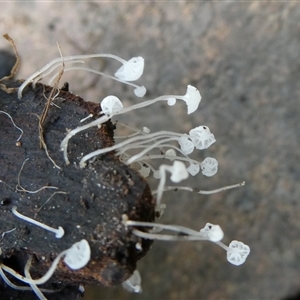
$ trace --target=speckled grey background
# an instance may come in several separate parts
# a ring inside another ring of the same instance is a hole
[[[184,94],[188,83],[200,89],[203,99],[197,112],[190,116],[186,115],[185,104],[179,103],[172,108],[161,104],[137,112],[129,117],[130,123],[137,126],[147,126],[153,130],[164,129],[186,132],[195,126],[208,125],[216,137],[217,143],[207,150],[192,155],[200,160],[207,156],[213,156],[219,160],[219,172],[212,178],[199,177],[188,180],[185,184],[206,189],[246,181],[246,187],[210,196],[168,192],[164,196],[168,209],[162,221],[168,224],[177,224],[199,229],[207,222],[220,224],[226,234],[224,240],[227,244],[233,239],[241,240],[251,247],[251,253],[246,263],[238,268],[226,262],[226,253],[219,247],[206,242],[180,243],[156,242],[146,257],[137,265],[143,277],[143,295],[128,294],[119,287],[90,289],[86,294],[87,299],[281,299],[300,290],[300,192],[299,149],[300,87],[299,82],[300,60],[300,5],[297,1],[279,2],[248,1],[244,2],[220,2],[200,1],[162,2],[147,1],[131,2],[109,2],[52,2],[2,3],[0,14],[0,32],[11,34],[22,58],[22,67],[18,77],[23,79],[58,55],[56,40],[60,45],[63,55],[94,53],[113,53],[127,59],[133,56],[144,56],[146,64],[144,75],[138,82],[148,88],[147,99],[164,94]],[[129,104],[140,100],[134,97],[131,88],[100,77],[79,73],[67,75],[72,91],[88,100],[99,101],[108,94],[114,94]],[[111,72],[120,66],[110,61],[98,63],[105,71]],[[0,48],[9,48],[5,40],[0,39]]]

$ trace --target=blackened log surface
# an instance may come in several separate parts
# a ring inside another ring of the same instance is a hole
[[[83,169],[78,168],[79,159],[84,155],[96,149],[113,145],[113,124],[109,121],[99,129],[95,127],[80,133],[69,141],[68,154],[71,164],[66,166],[59,146],[67,131],[81,125],[80,121],[91,113],[95,116],[84,123],[89,122],[99,116],[100,112],[99,104],[85,102],[79,97],[62,90],[53,102],[58,106],[51,106],[44,127],[44,135],[50,156],[61,169],[55,168],[39,145],[38,118],[42,113],[46,100],[44,94],[49,95],[51,88],[38,84],[35,90],[27,87],[21,100],[17,99],[16,93],[8,94],[0,90],[0,110],[9,113],[15,122],[24,132],[20,141],[21,145],[17,146],[16,142],[20,133],[5,114],[0,113],[0,202],[0,233],[16,228],[13,232],[6,234],[0,243],[3,261],[10,266],[18,261],[14,268],[21,273],[29,254],[34,254],[34,261],[31,270],[32,276],[36,278],[44,274],[58,254],[82,239],[86,239],[90,244],[92,253],[91,259],[87,266],[77,271],[72,271],[61,261],[51,281],[60,281],[66,284],[102,284],[108,286],[119,284],[128,278],[135,268],[137,260],[147,253],[150,246],[149,242],[142,241],[143,251],[136,250],[135,245],[139,239],[123,226],[121,220],[124,213],[132,220],[153,221],[154,202],[148,184],[137,172],[121,163],[112,153],[100,157]],[[55,228],[63,227],[66,233],[61,239],[57,239],[54,234],[20,219],[13,215],[11,209],[15,204],[19,212]],[[20,189],[24,188],[30,192],[16,191],[19,172]],[[18,87],[18,83],[10,83],[10,88],[14,84]],[[39,192],[33,192],[43,187]]]
[[[0,299],[3,300],[37,300],[37,298],[35,294],[31,291],[22,291],[8,288],[5,286],[0,284]],[[69,286],[55,293],[45,293],[45,297],[46,296],[48,300],[77,300],[82,299],[83,295],[80,291],[78,286]]]

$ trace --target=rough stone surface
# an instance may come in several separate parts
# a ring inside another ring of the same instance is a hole
[[[245,265],[235,267],[228,264],[223,250],[212,244],[204,243],[182,243],[176,244],[154,243],[152,250],[138,265],[143,278],[143,294],[135,297],[140,299],[279,299],[295,293],[300,290],[299,277],[300,262],[299,181],[299,140],[300,90],[299,85],[300,7],[298,2],[262,2],[258,1],[236,2],[155,2],[145,1],[141,2],[103,3],[40,3],[20,4],[6,3],[2,5],[0,31],[8,33],[14,38],[23,59],[19,78],[24,78],[58,55],[55,42],[59,42],[64,55],[79,53],[106,52],[117,54],[125,58],[140,55],[144,57],[146,62],[145,72],[140,82],[148,88],[147,99],[164,94],[183,94],[187,84],[193,84],[199,89],[203,97],[199,110],[188,118],[185,113],[185,107],[179,104],[171,108],[158,104],[151,109],[146,109],[130,116],[131,124],[138,126],[147,126],[152,130],[164,128],[185,132],[198,125],[208,125],[216,137],[217,143],[206,151],[194,156],[200,160],[207,156],[217,157],[219,163],[219,173],[212,178],[203,178],[187,181],[187,185],[213,188],[245,180],[247,185],[243,188],[211,196],[190,195],[185,193],[171,193],[163,195],[168,208],[162,221],[200,229],[207,221],[219,224],[225,232],[225,243],[235,239],[242,240],[251,247],[251,253]],[[100,77],[96,77],[77,72],[70,81],[72,90],[86,99],[98,101],[112,93],[129,102],[140,101],[132,96],[132,89]],[[86,299],[96,299],[100,295],[107,299],[132,299],[121,288],[103,289],[86,293]],[[105,70],[111,74],[120,66],[108,61]],[[1,43],[6,48],[6,40]]]

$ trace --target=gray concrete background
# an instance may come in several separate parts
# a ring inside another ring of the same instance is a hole
[[[169,192],[163,195],[168,208],[162,221],[168,224],[177,224],[199,229],[207,222],[218,224],[224,229],[226,244],[234,239],[241,240],[251,247],[251,253],[246,263],[238,268],[226,262],[226,253],[219,247],[206,242],[176,243],[156,242],[146,257],[140,261],[138,266],[143,278],[143,295],[129,295],[119,287],[90,289],[86,294],[87,299],[281,299],[300,290],[300,225],[299,144],[300,88],[299,82],[300,60],[300,5],[295,1],[283,2],[261,1],[233,2],[187,1],[175,2],[131,1],[109,2],[50,2],[2,3],[0,13],[0,34],[9,33],[15,41],[22,59],[22,66],[18,78],[25,78],[58,55],[56,40],[60,45],[63,55],[94,53],[98,52],[115,54],[127,59],[133,56],[143,56],[146,62],[144,76],[138,81],[149,89],[146,99],[165,94],[184,94],[188,83],[200,89],[203,99],[197,112],[190,116],[186,115],[184,103],[171,108],[161,104],[140,111],[130,117],[130,125],[147,126],[152,130],[165,129],[187,132],[195,126],[208,125],[218,141],[209,150],[192,155],[200,160],[207,156],[213,156],[219,160],[219,172],[212,178],[194,177],[185,184],[206,189],[246,181],[246,187],[210,196],[203,196]],[[75,73],[68,76],[72,91],[91,101],[98,101],[109,94],[114,94],[129,104],[140,100],[133,96],[132,89],[109,80],[84,73]],[[104,66],[102,61],[98,64],[109,73],[120,66],[109,61]],[[5,40],[0,38],[0,48],[9,48]]]

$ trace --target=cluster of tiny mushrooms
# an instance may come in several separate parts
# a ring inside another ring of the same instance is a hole
[[[166,206],[162,201],[163,192],[171,190],[185,190],[205,194],[210,194],[233,188],[243,186],[246,182],[223,187],[215,190],[205,191],[184,186],[165,186],[168,172],[172,183],[177,184],[190,176],[194,176],[201,171],[204,176],[210,177],[217,173],[218,163],[215,158],[209,157],[200,162],[189,157],[195,148],[199,150],[208,149],[216,140],[208,126],[199,126],[190,130],[189,133],[180,133],[168,131],[162,131],[151,133],[148,128],[138,129],[125,124],[119,124],[132,130],[132,134],[120,137],[121,141],[110,147],[100,149],[84,155],[79,162],[80,168],[84,168],[88,161],[93,162],[93,158],[102,154],[114,151],[121,161],[137,169],[143,177],[148,177],[152,171],[153,177],[159,179],[158,189],[153,191],[153,195],[156,195],[156,215],[160,218],[163,214]],[[22,94],[25,87],[31,83],[34,88],[38,81],[48,75],[52,74],[49,84],[59,77],[60,72],[56,69],[61,68],[65,72],[73,70],[82,70],[102,75],[134,87],[134,94],[138,97],[143,97],[146,93],[146,88],[131,83],[142,76],[144,68],[144,59],[140,57],[133,57],[127,61],[112,54],[94,54],[90,55],[62,56],[53,60],[25,80],[18,90],[18,97],[22,102]],[[176,225],[168,225],[159,223],[141,222],[128,219],[127,215],[122,215],[122,222],[126,229],[130,227],[134,235],[146,239],[170,241],[186,241],[205,240],[210,241],[220,246],[227,252],[227,261],[236,266],[243,264],[250,252],[250,247],[241,242],[234,239],[228,246],[221,242],[224,234],[220,226],[208,223],[199,231]],[[201,100],[200,92],[194,86],[188,85],[186,95],[163,95],[151,100],[147,100],[124,108],[120,99],[113,95],[106,96],[101,102],[102,115],[98,118],[91,122],[71,130],[67,133],[60,146],[66,164],[70,164],[68,157],[68,145],[71,138],[78,133],[91,127],[96,126],[100,127],[103,123],[116,116],[149,106],[159,101],[163,101],[170,106],[175,105],[177,100],[183,100],[187,107],[187,114],[191,114],[196,111]],[[45,275],[38,279],[32,279],[29,272],[32,257],[28,260],[24,271],[25,277],[2,263],[0,267],[0,275],[5,282],[13,288],[23,290],[32,289],[40,299],[46,299],[42,292],[52,292],[36,287],[47,281],[53,274],[61,258],[71,270],[77,270],[86,266],[90,260],[91,250],[87,240],[83,239],[58,255]],[[123,65],[116,71],[115,76],[109,76],[96,70],[80,66],[87,59],[104,57],[115,59]],[[61,238],[65,235],[62,227],[55,229],[19,213],[15,205],[11,211],[16,217],[54,233],[56,238]],[[131,277],[122,284],[125,289],[132,292],[141,292],[141,278],[139,273],[136,269]],[[157,170],[148,162],[160,159],[173,162],[172,165],[162,163]],[[8,279],[5,272],[10,274],[22,282],[30,286],[17,286]],[[0,112],[9,116],[14,126],[20,130],[22,135],[22,129],[16,126],[9,114],[0,110]],[[161,231],[176,232],[173,234],[165,234]],[[134,227],[145,227],[145,232]],[[85,122],[90,116],[80,121]],[[142,246],[137,244],[137,248]]]

